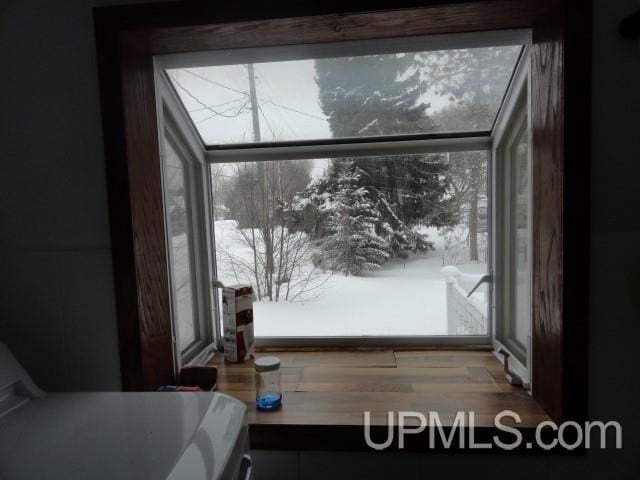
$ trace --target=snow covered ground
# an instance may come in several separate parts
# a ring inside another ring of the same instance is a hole
[[[399,261],[389,262],[381,270],[360,276],[346,276],[337,273],[329,274],[317,297],[303,302],[274,302],[262,301],[254,303],[255,336],[346,336],[443,335],[447,333],[446,300],[446,282],[441,272],[444,241],[436,229],[430,229],[430,240],[435,242],[436,250],[426,255],[410,257],[406,262]],[[216,225],[216,242],[219,248],[231,250],[234,255],[245,256],[250,250],[238,243],[233,221],[218,221]],[[219,279],[226,284],[237,283],[237,279],[221,261],[223,256],[218,253],[218,263]],[[487,266],[483,263],[473,262],[456,266],[464,273],[484,273]]]
[[[189,346],[195,339],[194,319],[192,277],[190,262],[189,244],[185,232],[172,237],[170,245],[173,262],[172,269],[172,284],[175,291],[175,298],[174,313],[177,317],[178,325],[178,334],[180,351]]]

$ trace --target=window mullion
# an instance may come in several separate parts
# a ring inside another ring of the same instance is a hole
[[[267,146],[257,146],[253,145],[244,147],[205,150],[204,154],[206,163],[219,163],[294,160],[325,158],[358,157],[424,154],[429,153],[438,153],[487,150],[491,144],[489,133],[480,135],[474,132],[466,136],[447,138],[436,135],[419,138],[400,140],[392,138],[386,141],[379,141],[363,142],[357,139],[352,142],[292,142],[288,145],[282,144],[275,144]]]

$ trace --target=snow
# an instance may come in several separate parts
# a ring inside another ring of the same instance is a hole
[[[385,265],[382,270],[361,276],[332,275],[319,298],[302,303],[287,303],[257,302],[254,306],[255,332],[256,336],[323,336],[398,335],[446,335],[446,284],[439,270],[441,259],[433,255],[426,258],[415,258],[408,261],[406,265],[398,262]]]
[[[174,235],[171,239],[171,245],[173,261],[172,270],[172,281],[175,294],[176,305],[174,307],[174,313],[177,317],[178,329],[179,346],[181,350],[185,349],[195,338],[192,283],[191,282],[191,274],[189,246],[186,233]]]
[[[303,302],[276,302],[262,301],[254,303],[255,336],[355,336],[446,335],[447,320],[446,311],[446,281],[442,273],[444,240],[437,229],[426,229],[430,240],[434,242],[436,250],[425,255],[412,256],[405,261],[400,260],[388,262],[380,270],[356,276],[346,276],[335,273],[326,275],[326,283],[310,298]],[[250,250],[239,243],[234,221],[215,221],[216,242],[219,249],[224,248],[237,257],[245,257],[250,254]],[[219,279],[226,285],[250,280],[235,277],[221,260],[224,255],[217,253]],[[472,262],[456,266],[463,272],[477,274],[486,273],[485,263]]]

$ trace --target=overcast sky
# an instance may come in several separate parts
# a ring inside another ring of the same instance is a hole
[[[249,98],[249,76],[247,66],[240,64],[168,70],[168,75],[206,145],[254,142],[251,106]],[[258,63],[254,64],[256,90],[259,109],[259,122],[261,141],[316,139],[331,137],[329,125],[320,107],[319,90],[315,80],[314,59]],[[428,112],[433,113],[450,104],[451,100],[446,96],[437,95],[434,91],[427,91],[419,100],[431,105]],[[316,177],[321,175],[327,163],[325,159],[315,161],[312,174]],[[432,52],[439,60],[446,61],[448,51]],[[388,89],[381,89],[381,95],[393,95],[393,82]],[[421,71],[422,76],[429,76],[430,71]]]
[[[315,81],[314,60],[297,60],[293,61],[254,64],[258,102],[260,109],[260,128],[262,141],[327,138],[331,136],[328,123],[320,107],[318,86]],[[221,66],[170,70],[169,75],[206,144],[253,142],[252,117],[247,93],[249,89],[247,68],[243,65]],[[429,92],[421,99],[432,104],[432,110],[437,110],[448,103],[448,99]]]

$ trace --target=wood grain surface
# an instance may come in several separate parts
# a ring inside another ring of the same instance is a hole
[[[218,390],[247,403],[250,428],[261,425],[284,426],[316,426],[347,425],[361,427],[363,423],[363,411],[371,411],[373,425],[386,425],[388,411],[417,411],[425,413],[437,411],[445,426],[450,426],[458,411],[475,411],[477,427],[492,428],[496,413],[508,409],[517,412],[522,418],[521,428],[530,428],[549,418],[535,400],[521,388],[509,385],[506,381],[500,363],[491,352],[401,351],[382,350],[378,351],[339,351],[341,366],[333,352],[279,352],[258,353],[257,356],[276,355],[282,358],[283,407],[277,411],[265,412],[256,410],[253,361],[240,364],[225,363],[221,354],[217,354],[210,363],[218,367]],[[388,358],[390,353],[396,359],[393,365],[379,366],[379,358]],[[412,360],[410,366],[405,365],[408,357]],[[301,366],[292,366],[292,358]]]
[[[461,3],[446,5],[436,5],[387,11],[360,12],[233,22],[204,25],[193,25],[173,28],[155,29],[152,33],[151,40],[154,53],[166,53],[283,45],[332,42],[478,31],[523,28],[530,27],[535,8],[530,0],[492,0],[479,3]]]
[[[123,87],[124,129],[126,144],[133,251],[135,259],[135,269],[137,297],[137,315],[128,320],[137,326],[140,344],[140,367],[142,374],[141,385],[132,387],[152,390],[163,384],[174,384],[176,375],[173,346],[165,229],[162,180],[153,67],[153,60],[149,53],[146,36],[132,32],[120,35],[121,69],[121,79]]]

